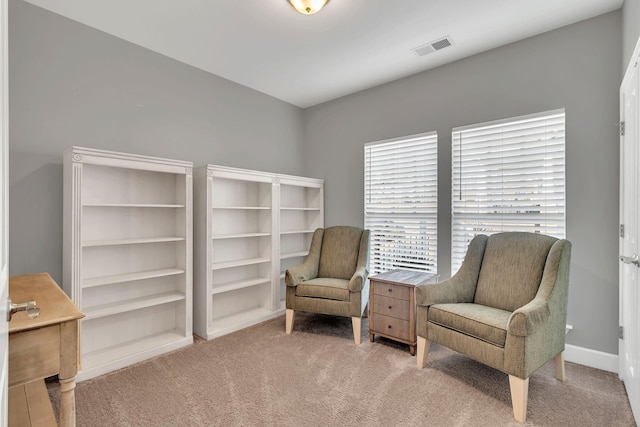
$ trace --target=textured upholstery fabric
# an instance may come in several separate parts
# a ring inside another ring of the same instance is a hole
[[[305,280],[309,280],[318,277],[318,269],[321,249],[324,232],[324,229],[320,228],[314,231],[309,251],[303,263],[297,266],[287,269],[285,273],[285,281],[288,286],[295,286]]]
[[[571,249],[569,241],[539,234],[514,232],[475,237],[471,242],[463,264],[453,278],[434,285],[421,285],[416,288],[417,316],[417,334],[427,340],[444,345],[499,370],[522,379],[528,378],[532,373],[564,350]]]
[[[416,307],[416,332],[417,336],[426,338],[430,336],[427,331],[428,317],[428,311],[431,306],[419,305],[419,303]]]
[[[295,295],[295,288],[291,287],[287,287],[287,301],[290,301],[297,311],[301,311],[348,317],[360,317],[365,309],[369,293],[368,285],[360,292],[350,292],[350,301],[340,301],[323,298],[307,297],[299,297]],[[287,305],[287,308],[292,308],[291,306]]]
[[[428,333],[430,341],[438,343],[496,369],[503,371],[504,363],[504,349],[500,347],[464,334],[456,333],[452,333],[452,330],[429,322],[428,327]]]
[[[318,269],[318,277],[325,278],[334,278],[350,280],[356,269],[359,252],[360,242],[363,230],[355,227],[340,226],[325,228]]]
[[[342,301],[349,301],[349,281],[343,279],[321,278],[316,278],[303,282],[296,287],[296,296],[324,298]]]
[[[490,343],[504,348],[507,330],[507,324],[512,312],[471,303],[460,303],[458,304],[438,304],[430,308],[429,312],[430,322],[456,331]]]
[[[416,287],[416,300],[417,304],[427,306],[439,303],[450,303],[473,302],[481,266],[483,261],[484,253],[488,237],[484,235],[478,235],[472,239],[463,263],[457,273],[450,279],[444,282]]]
[[[515,233],[501,233],[490,237],[487,243],[479,276],[475,296],[475,303],[503,309],[504,310],[513,311],[531,301],[536,294],[540,283],[547,256],[552,245],[557,239],[552,237],[529,233]]]
[[[317,229],[314,233],[309,253],[302,264],[288,269],[285,273],[286,290],[286,308],[288,309],[350,317],[361,317],[368,301],[369,292],[368,275],[370,234],[368,230],[347,226],[336,226],[323,229]]]

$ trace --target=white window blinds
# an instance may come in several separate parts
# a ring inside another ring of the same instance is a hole
[[[546,234],[561,238],[565,237],[565,114],[564,109],[494,122],[462,127],[453,129],[452,138],[452,274],[458,270],[465,256],[469,242],[477,234],[491,234],[504,231],[525,231]]]
[[[370,271],[371,275],[398,268],[437,273],[437,134],[434,132],[425,134],[374,143],[365,145],[365,204],[364,208],[365,226],[371,233],[370,258]]]

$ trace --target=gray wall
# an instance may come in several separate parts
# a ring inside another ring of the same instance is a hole
[[[618,140],[615,123],[618,117],[618,92],[624,56],[630,56],[639,32],[638,16],[640,0],[625,0],[624,15],[618,11],[302,111],[293,106],[180,63],[56,15],[19,0],[9,0],[10,130],[10,274],[48,271],[60,282],[62,265],[62,152],[67,146],[76,145],[155,156],[325,178],[326,224],[363,224],[363,145],[367,142],[433,130],[439,132],[439,269],[444,278],[450,274],[450,137],[451,127],[564,107],[567,113],[567,234],[574,244],[568,321],[576,328],[568,335],[568,343],[617,354],[618,290],[617,286]]]
[[[618,295],[617,233],[618,215],[618,138],[616,124],[618,117],[618,89],[621,78],[621,11],[611,13],[484,53],[416,75],[304,110],[306,174],[326,179],[325,195],[326,225],[343,224],[363,226],[363,145],[368,142],[434,130],[438,132],[439,189],[438,266],[443,279],[450,276],[451,128],[458,126],[566,107],[567,195],[567,237],[573,242],[573,249],[568,320],[575,327],[568,337],[568,343],[617,355]]]
[[[622,8],[623,14],[623,71],[625,71],[637,42],[640,37],[640,0],[625,0]]]
[[[186,65],[18,0],[9,0],[10,181],[10,275],[47,271],[61,284],[62,260],[62,152],[67,147],[73,145],[192,161],[197,165],[210,163],[298,175],[302,174],[302,109]]]

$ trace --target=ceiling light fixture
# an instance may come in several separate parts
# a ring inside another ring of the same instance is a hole
[[[321,10],[330,0],[288,0],[289,3],[299,12],[303,14],[308,15],[314,14]]]

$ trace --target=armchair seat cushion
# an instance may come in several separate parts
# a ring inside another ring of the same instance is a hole
[[[507,334],[507,325],[512,312],[491,307],[473,303],[451,303],[449,304],[437,304],[429,307],[428,314],[428,322],[442,326],[500,347],[504,347]]]
[[[296,296],[303,297],[312,297],[342,301],[350,301],[349,280],[330,278],[316,278],[300,283],[296,288]]]

